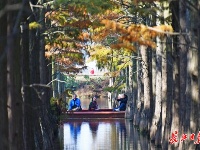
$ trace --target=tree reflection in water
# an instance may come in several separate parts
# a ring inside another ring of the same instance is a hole
[[[99,119],[93,120],[77,120],[73,119],[75,120],[69,120],[69,122],[64,123],[63,128],[63,137],[64,135],[63,144],[63,149],[66,150],[146,150],[155,149],[155,147],[150,147],[150,143],[148,139],[147,138],[140,135],[136,128],[134,128],[132,123],[128,120],[122,119],[111,119],[97,120]]]

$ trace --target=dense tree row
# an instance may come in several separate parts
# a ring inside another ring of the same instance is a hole
[[[151,140],[156,146],[160,146],[164,149],[179,147],[181,150],[186,148],[193,149],[198,148],[198,138],[200,118],[199,110],[200,106],[199,98],[200,80],[200,2],[197,0],[180,0],[168,1],[162,0],[158,1],[146,0],[141,1],[133,0],[104,0],[103,2],[98,0],[77,0],[72,1],[68,0],[62,0],[51,2],[32,0],[28,1],[12,0],[1,0],[0,6],[0,115],[2,120],[0,124],[0,148],[5,149],[54,149],[53,141],[56,131],[56,123],[52,116],[50,109],[50,97],[59,97],[61,93],[57,92],[61,85],[51,76],[58,78],[60,72],[66,73],[70,75],[79,72],[86,67],[84,57],[86,53],[90,55],[91,60],[96,60],[99,69],[106,68],[110,71],[106,74],[110,77],[113,86],[106,89],[114,96],[119,92],[124,91],[128,93],[129,99],[128,108],[126,112],[126,118],[133,120],[133,124],[137,126],[141,132],[149,136]],[[177,137],[179,141],[176,143],[172,137],[173,132],[176,136],[176,131],[178,131]],[[193,132],[195,135],[195,140],[189,140]],[[182,138],[185,142],[180,142]],[[187,139],[184,137],[187,133]]]
[[[108,21],[104,21],[106,31],[100,40],[101,44],[100,49],[91,48],[92,59],[96,59],[99,64],[105,64],[99,67],[109,66],[111,72],[110,74],[115,82],[110,90],[115,96],[116,92],[116,84],[121,84],[117,78],[124,77],[123,85],[120,89],[129,93],[129,108],[126,113],[126,117],[133,120],[133,124],[137,126],[141,132],[150,137],[151,141],[157,146],[161,146],[164,149],[179,147],[181,149],[198,149],[198,144],[199,130],[198,126],[199,122],[199,78],[199,22],[199,1],[195,0],[191,1],[183,0],[175,1],[171,1],[147,3],[136,2],[132,3],[124,0],[118,2],[127,13]],[[108,41],[112,38],[113,39],[108,49],[108,42],[105,44],[105,39]],[[171,25],[174,31],[172,34],[170,29],[165,25]],[[195,138],[192,140],[190,139],[194,132]],[[102,49],[103,45],[106,47]],[[99,55],[104,57],[98,57]],[[111,57],[113,59],[107,59]]]
[[[91,14],[96,14],[110,7],[110,1],[100,2],[97,0],[92,3],[83,1],[79,4],[74,1],[43,1],[33,0],[28,1],[14,0],[11,1],[3,0],[0,3],[0,18],[1,22],[0,29],[0,77],[0,100],[1,104],[0,109],[1,118],[0,129],[0,147],[3,149],[48,149],[56,149],[54,144],[58,128],[57,123],[50,109],[50,98],[54,96],[59,99],[62,94],[59,90],[63,85],[58,82],[57,77],[61,80],[60,73],[76,73],[84,68],[84,54],[85,48],[84,39],[86,35],[83,29],[87,29],[90,24],[89,16],[85,12],[86,8],[83,4],[88,4],[87,8],[89,8]],[[79,69],[76,65],[80,65]],[[93,9],[94,5],[97,8]]]
[[[26,150],[35,149],[54,149],[54,140],[57,128],[56,123],[52,117],[49,105],[50,105],[49,99],[50,100],[51,93],[50,87],[46,85],[51,79],[51,68],[47,68],[48,61],[45,57],[44,45],[44,38],[42,35],[44,28],[37,28],[29,31],[29,23],[40,20],[42,25],[44,20],[44,10],[31,6],[37,4],[37,1],[30,0],[31,8],[28,1],[23,1],[17,0],[11,1],[1,0],[0,5],[1,13],[0,18],[1,22],[0,29],[0,71],[0,98],[1,106],[0,112],[1,116],[0,131],[0,145],[1,149],[28,149]]]

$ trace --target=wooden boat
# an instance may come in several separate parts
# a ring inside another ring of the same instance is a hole
[[[124,118],[125,116],[125,111],[114,111],[111,109],[98,109],[100,110],[95,110],[91,111],[87,110],[77,111],[68,111],[64,112],[61,116],[61,120],[72,119],[85,119],[96,118],[96,119],[100,118],[104,119],[119,118]]]

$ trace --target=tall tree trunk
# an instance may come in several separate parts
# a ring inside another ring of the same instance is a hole
[[[156,90],[156,51],[154,51],[156,50],[152,51],[152,61],[151,59],[152,66],[151,73],[152,71],[151,75],[152,73],[152,79],[151,77],[152,81],[151,80],[152,83],[152,96],[151,111],[151,116],[152,114],[151,122],[152,124],[152,120],[155,108],[155,104]]]
[[[178,37],[176,36],[174,36],[173,41],[173,49],[172,53],[173,61],[173,86],[172,84],[173,89],[173,93],[172,110],[172,115],[173,113],[172,119],[170,135],[176,131],[180,132],[179,131],[179,99],[179,68],[179,50],[177,45],[178,41]],[[175,32],[179,32],[179,25],[178,21],[179,15],[180,14],[176,11],[179,10],[179,6],[177,1],[172,1],[170,4],[170,5],[172,12],[172,26]],[[169,145],[170,148],[173,148],[178,146],[178,143],[174,143]]]
[[[132,56],[132,65],[129,65],[129,86],[130,92],[129,90],[130,95],[129,93],[129,98],[128,107],[126,113],[126,118],[128,118],[132,120],[133,120],[134,114],[136,108],[135,105],[136,107],[137,86],[136,80],[137,78],[136,74],[137,70],[135,69],[137,68],[136,61],[137,63],[136,59],[137,55],[136,57],[135,52]]]
[[[197,1],[198,10],[197,17],[198,22],[197,27],[197,40],[198,38],[197,43],[197,63],[198,67],[197,68],[198,72],[197,77],[198,83],[197,87],[198,85],[198,92],[197,96],[198,98],[195,104],[194,105],[196,109],[194,109],[193,113],[195,118],[199,118],[197,119],[196,120],[196,124],[199,125],[200,123],[200,110],[199,112],[200,106],[200,98],[199,100],[200,94],[200,1]],[[200,149],[200,145],[199,144],[195,147],[198,149]],[[195,113],[196,111],[194,110],[198,110],[197,112],[199,113]],[[199,129],[200,128],[196,129],[199,130]]]
[[[34,125],[33,116],[33,112],[31,96],[30,89],[30,79],[29,60],[29,38],[26,38],[30,36],[29,35],[28,22],[23,22],[23,24],[21,26],[22,35],[21,38],[21,58],[22,56],[21,65],[22,83],[22,89],[23,105],[23,114],[24,118],[23,123],[24,132],[23,130],[24,138],[24,149],[27,150],[31,148],[34,148],[34,135],[32,127],[33,123]]]
[[[6,30],[7,24],[6,19],[6,15],[5,15],[0,18],[1,25],[0,23],[0,27],[0,64],[0,116],[1,120],[0,127],[0,148],[7,150],[9,145],[8,142],[8,124],[7,107],[7,88],[6,77],[7,73],[6,66],[6,40],[7,34]],[[2,0],[1,2],[0,0],[0,10],[1,10],[5,7],[6,3],[6,0]]]
[[[179,32],[181,33],[179,36],[179,45],[180,51],[179,49],[180,63],[179,69],[180,71],[180,84],[179,88],[180,94],[180,105],[179,114],[180,118],[179,131],[181,133],[186,133],[186,124],[185,126],[186,121],[184,120],[186,115],[186,111],[187,93],[186,89],[187,83],[187,79],[188,73],[186,67],[187,69],[187,59],[188,49],[186,45],[187,45],[186,36],[182,34],[187,32],[186,28],[187,30],[186,23],[187,21],[186,16],[187,18],[186,9],[186,1],[184,0],[179,0],[179,9],[180,23],[180,27]],[[181,150],[184,147],[182,147],[184,143],[185,142],[181,142],[180,145]]]
[[[13,38],[12,31],[13,25],[11,25],[12,21],[11,15],[9,15],[8,19],[8,23],[7,32],[9,39],[7,41],[7,48],[6,46],[7,54],[7,86],[7,102],[8,108],[9,128],[9,141],[10,149],[14,149],[15,146],[16,148],[16,143],[12,143],[16,141],[14,136],[13,135],[15,134],[15,130],[13,126],[14,124],[14,115],[13,117],[14,111],[13,113],[14,109],[14,88],[13,90],[14,84],[13,79],[14,74],[13,59],[13,50],[11,46],[13,46],[14,42],[13,41],[14,36]]]
[[[170,134],[171,136],[171,131],[172,113],[172,108],[173,90],[173,67],[172,50],[172,42],[171,37],[167,37],[166,40],[166,61],[165,59],[166,67],[166,71],[165,68],[163,68],[162,72],[167,71],[165,72],[167,76],[166,82],[166,113],[165,111],[166,115],[165,124],[163,131],[162,146],[163,149],[168,149]],[[163,87],[163,92],[165,92],[164,89],[165,89],[163,85],[164,83],[164,81],[162,85]],[[162,98],[164,98],[164,95],[162,95]]]
[[[41,113],[41,106],[42,108],[40,97],[40,87],[32,87],[31,89],[32,111],[34,126],[33,128],[34,138],[35,149],[38,150],[43,148],[43,141],[41,127],[40,125],[41,121],[40,117]],[[39,32],[36,30],[31,30],[29,33],[29,38],[30,42],[29,47],[29,51],[30,57],[29,55],[30,61],[30,65],[29,63],[30,69],[30,84],[36,84],[40,83],[40,79],[39,64],[39,44],[36,43],[40,43],[39,42],[37,34]],[[30,19],[30,21],[35,21],[35,18],[32,18],[33,16]]]
[[[200,98],[200,1],[198,1],[198,25],[197,29],[198,33],[198,87],[199,91],[198,95]],[[199,121],[198,124],[200,124],[200,116],[198,120]],[[199,106],[200,109],[200,101],[198,106]],[[200,115],[200,110],[199,112],[199,117]]]
[[[133,73],[132,66],[133,65],[129,65],[127,68],[126,72],[127,71],[126,75],[127,74],[128,75],[127,80],[127,84],[126,93],[128,96],[127,108],[126,109],[125,118],[130,119],[132,120],[133,118],[133,104],[132,106],[133,102],[133,76],[132,71]]]
[[[198,97],[200,97],[200,1],[198,1],[198,24],[197,28],[198,36],[198,42],[197,40],[198,44]],[[200,109],[200,100],[198,100],[198,109]],[[200,124],[200,117],[198,117],[198,121],[197,124]],[[198,116],[200,116],[200,111],[198,111]]]
[[[150,133],[150,137],[152,141],[155,141],[155,145],[160,145],[161,133],[161,125],[162,127],[161,120],[161,106],[162,108],[161,101],[162,81],[162,47],[160,38],[157,38],[157,45],[158,45],[156,49],[156,90],[155,105],[155,109],[153,117],[151,129]]]
[[[43,87],[41,87],[40,90],[40,92],[44,94],[41,95],[41,105],[42,103],[41,110],[41,128],[43,136],[43,144],[44,149],[49,150],[53,149],[53,145],[54,146],[52,142],[53,136],[53,125],[51,125],[49,117],[48,118],[49,104],[50,98],[48,94],[49,88]],[[44,31],[45,24],[44,20],[45,16],[45,12],[44,8],[39,10],[40,14],[40,18],[42,26],[42,28],[40,28],[40,38],[39,57],[39,61],[40,79],[40,83],[41,85],[45,85],[48,83],[47,72],[47,65],[45,59],[45,43],[43,34],[45,30]],[[45,2],[43,1],[45,0],[41,1],[41,5]]]
[[[171,134],[175,132],[175,131],[179,131],[179,118],[180,120],[179,111],[179,100],[180,102],[179,95],[179,70],[178,72],[179,60],[178,49],[174,49],[173,56],[175,60],[173,64],[173,71],[174,69],[173,78],[173,82],[174,80],[173,87],[174,87],[173,90],[173,94],[172,111],[172,115],[173,113],[172,119]],[[178,145],[178,143],[174,143],[174,144],[169,145],[173,147],[179,146]]]
[[[162,98],[162,107],[161,105],[162,111],[161,115],[162,117],[162,125],[161,136],[161,141],[162,145],[166,144],[167,139],[166,136],[166,132],[165,130],[167,125],[166,122],[168,112],[167,111],[167,80],[167,73],[168,75],[167,68],[168,63],[167,56],[167,51],[171,49],[169,44],[171,43],[167,42],[167,38],[170,38],[166,36],[160,39],[162,39],[162,86],[162,94],[161,92]],[[165,17],[166,19],[169,15],[169,8],[162,13],[163,15],[163,24],[166,23],[164,19]],[[162,6],[163,10],[164,8],[165,7],[169,7],[169,3],[164,3]],[[169,134],[169,133],[167,134],[168,136]]]
[[[15,149],[23,149],[23,145],[22,118],[22,101],[20,93],[21,87],[20,66],[20,57],[19,38],[16,33],[19,32],[19,26],[20,25],[16,24],[19,20],[17,20],[16,12],[8,12],[7,19],[8,24],[7,27],[7,32],[8,36],[7,43],[7,97],[8,103],[7,101],[8,108],[9,128],[9,143],[10,149],[14,150]],[[13,1],[8,0],[8,4],[13,4]]]
[[[132,106],[134,107],[132,108],[133,114],[133,120],[134,118],[134,114],[136,113],[137,109],[137,102],[136,104],[137,100],[138,87],[137,82],[137,59],[141,59],[139,58],[138,58],[136,54],[132,55],[137,58],[132,58],[132,65],[133,63],[132,70],[132,79],[133,93]]]
[[[125,79],[126,84],[124,85],[126,85],[124,91],[125,89],[125,92],[129,93],[130,91],[130,87],[129,80],[130,76],[129,71],[129,67],[126,67],[125,70],[125,77],[126,81]],[[129,90],[129,91],[128,92],[128,90]]]
[[[155,107],[156,91],[156,51],[154,49],[150,49],[149,52],[149,61],[148,59],[149,66],[149,70],[150,86],[150,100],[151,98],[150,107],[150,120],[149,118],[150,130],[151,130],[153,115],[154,115]],[[155,14],[154,16],[153,14],[149,16],[150,21],[149,25],[152,26],[156,26],[156,22],[157,18]],[[151,6],[152,8],[155,6]]]
[[[137,61],[137,88],[138,86],[137,90],[137,94],[136,105],[135,104],[136,109],[135,109],[136,111],[134,113],[134,125],[135,125],[139,127],[140,122],[141,118],[141,114],[143,107],[144,92],[143,83],[142,69],[143,65],[142,67],[142,61],[143,60],[139,59]],[[138,54],[138,58],[141,58],[141,53],[139,49]]]
[[[198,112],[198,100],[199,102],[198,93],[198,51],[194,50],[192,47],[188,47],[191,45],[197,48],[197,34],[196,32],[198,27],[196,23],[196,20],[198,20],[198,15],[194,12],[188,9],[186,9],[186,25],[187,31],[189,31],[187,35],[185,35],[185,40],[187,43],[186,48],[188,49],[187,56],[187,71],[186,90],[186,101],[185,110],[184,123],[184,133],[189,135],[192,133],[198,133],[199,128],[197,127],[198,125],[198,121],[194,118],[199,118],[198,114],[194,112]],[[194,143],[187,140],[188,141],[185,141],[183,146],[187,148],[188,149],[198,149]]]
[[[189,134],[194,133],[198,133],[199,128],[198,127],[198,122],[196,118],[199,118],[198,114],[195,112],[198,112],[198,100],[199,102],[198,93],[198,73],[197,69],[198,65],[198,58],[197,51],[195,51],[192,49],[190,49],[188,53],[188,65],[187,69],[189,74],[187,81],[187,96],[185,110],[186,115],[184,116],[185,128],[185,134],[191,135]],[[189,141],[185,141],[185,147],[187,147],[189,149],[195,149],[196,145],[193,142]]]
[[[165,122],[166,124],[167,108],[167,51],[166,53],[167,49],[165,42],[166,44],[166,36],[163,40],[162,58],[162,84],[161,82],[162,90],[161,94],[162,96],[162,107],[161,105],[162,111],[161,115],[162,117],[162,129],[161,133],[162,137],[161,140],[162,142],[165,136],[164,130],[166,125]]]
[[[144,107],[142,111],[142,117],[140,123],[140,129],[145,132],[149,131],[149,127],[150,111],[150,87],[151,89],[150,84],[149,71],[148,52],[147,47],[143,46],[141,46],[141,54],[143,65],[142,67],[144,84]]]
[[[33,112],[31,96],[30,90],[30,80],[29,53],[29,22],[27,18],[29,17],[31,11],[29,12],[26,10],[30,10],[29,4],[27,0],[24,4],[25,9],[26,8],[23,12],[22,18],[21,21],[21,42],[20,40],[21,48],[21,70],[22,84],[22,88],[21,92],[23,101],[23,126],[24,146],[24,150],[34,149],[35,148],[34,135],[32,125],[34,124],[33,117]]]

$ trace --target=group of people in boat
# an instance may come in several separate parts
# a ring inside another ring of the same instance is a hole
[[[70,100],[68,108],[69,111],[80,111],[82,110],[81,105],[81,101],[77,96],[76,94],[73,94],[73,98]],[[115,100],[120,103],[118,107],[114,108],[113,107],[113,111],[125,111],[126,109],[126,105],[128,100],[128,96],[125,94],[119,94],[117,98]],[[95,97],[92,97],[92,99],[89,105],[88,110],[98,110],[99,108],[97,102],[97,96],[93,96]]]

